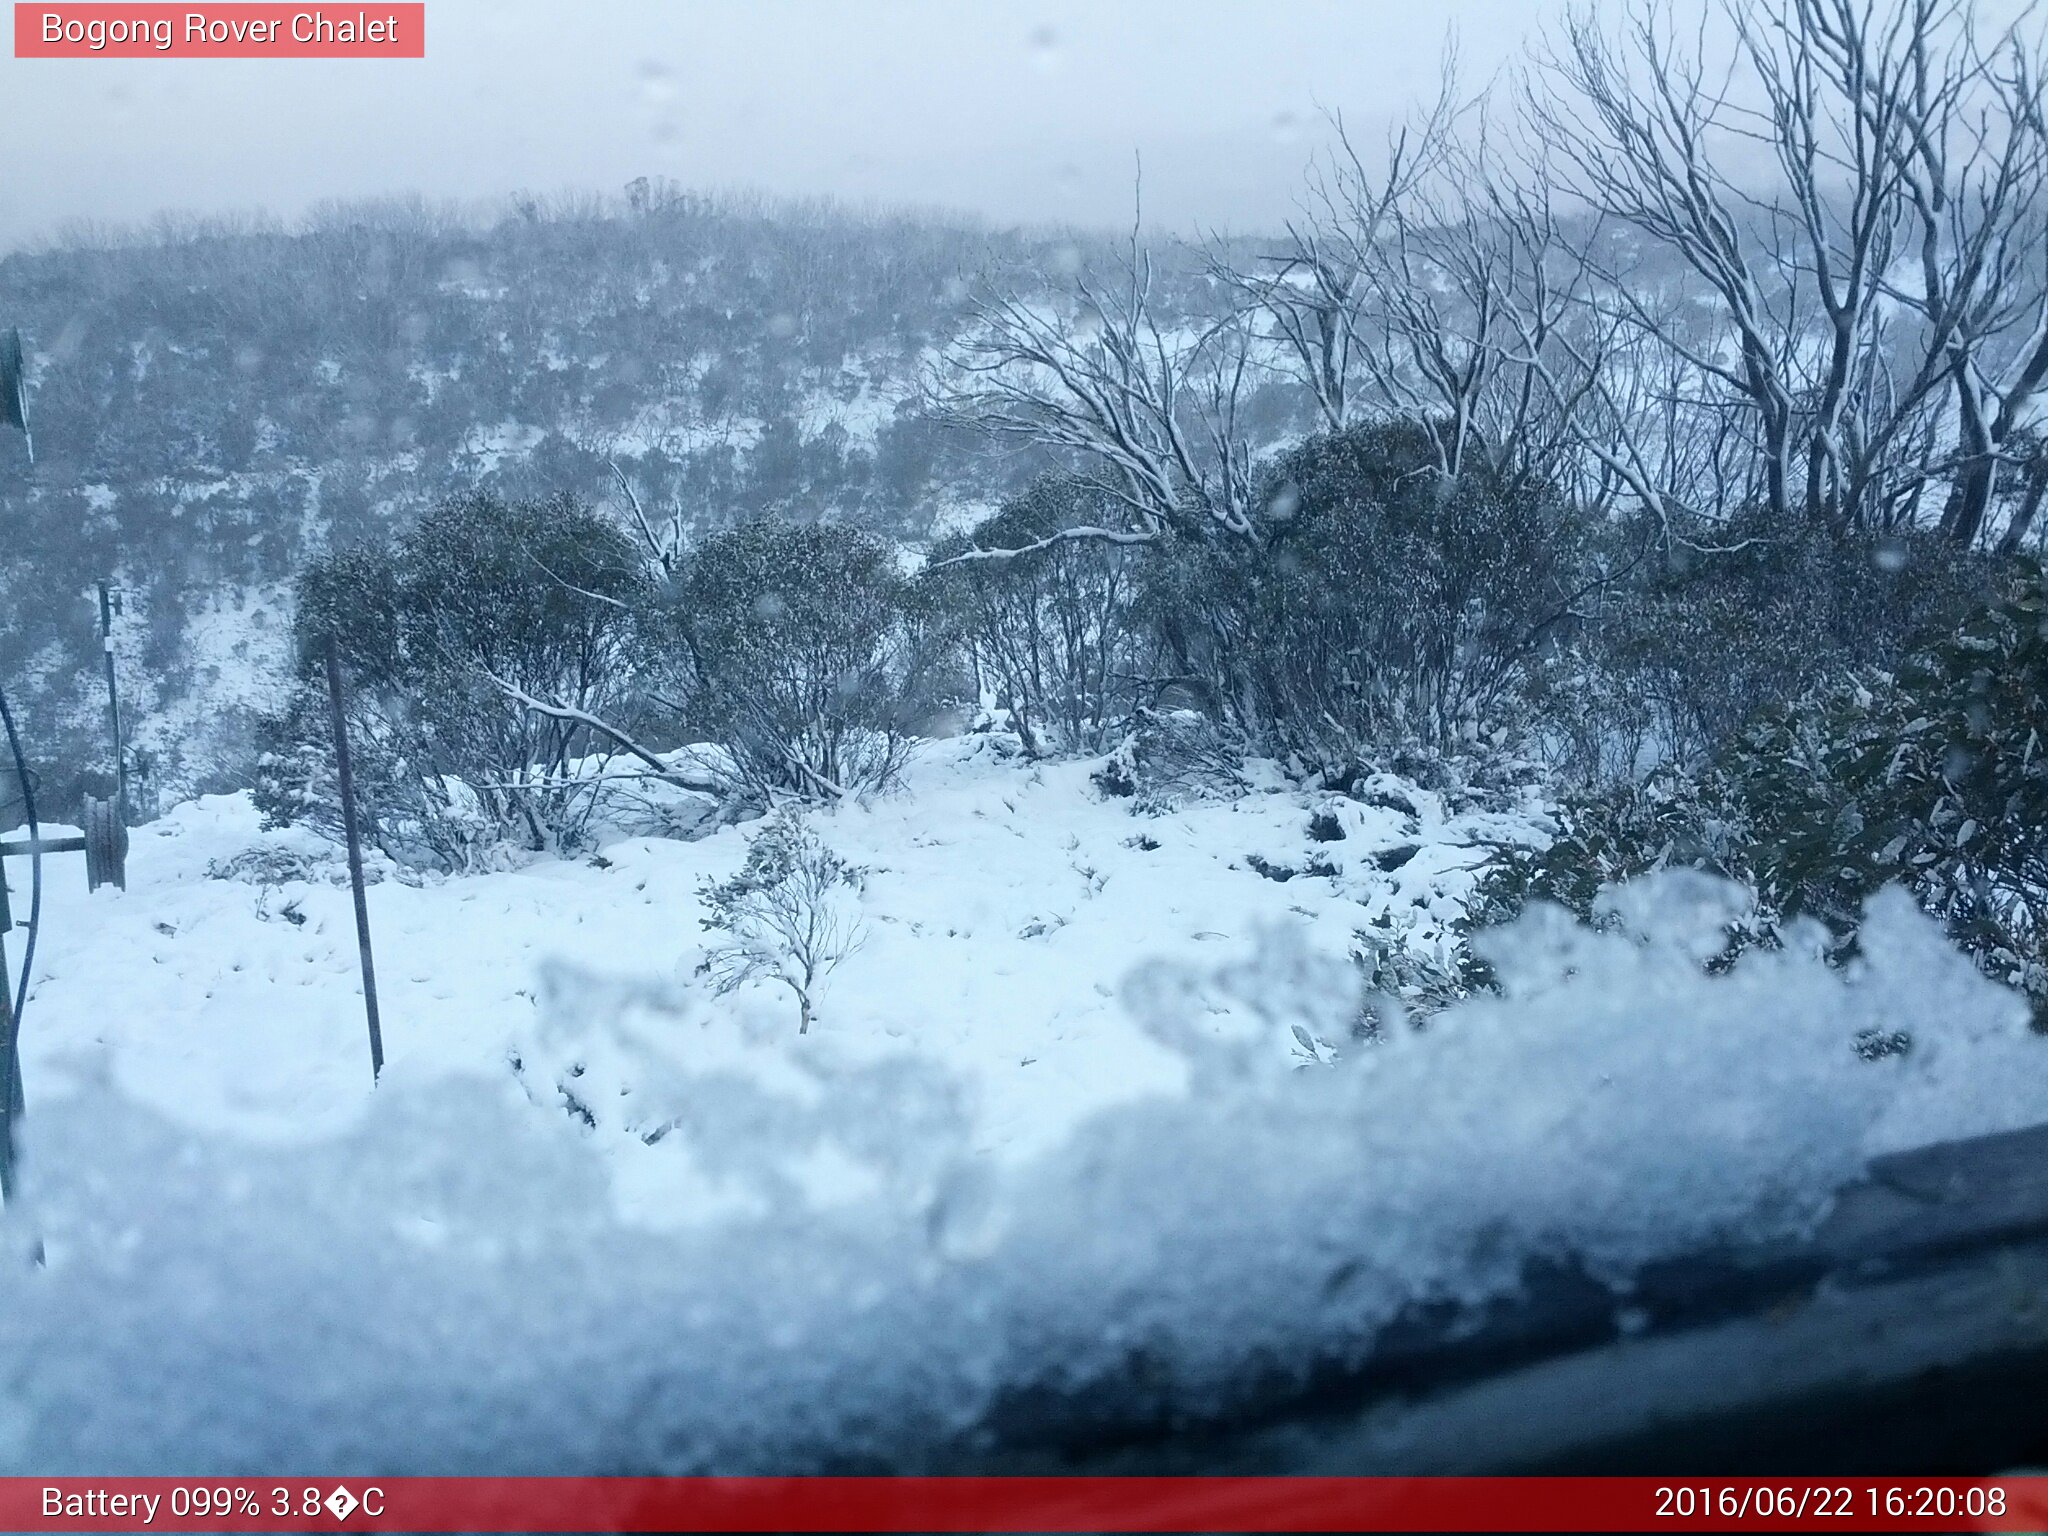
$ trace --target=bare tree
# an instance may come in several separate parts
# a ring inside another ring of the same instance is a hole
[[[1563,51],[1549,59],[1545,80],[1525,97],[1534,128],[1552,147],[1572,189],[1591,207],[1676,253],[1718,302],[1733,346],[1696,343],[1676,330],[1653,294],[1616,267],[1601,272],[1604,311],[1678,354],[1702,376],[1718,382],[1755,413],[1769,502],[1775,511],[1790,509],[1790,456],[1795,386],[1786,378],[1786,348],[1756,266],[1739,190],[1729,183],[1715,152],[1731,102],[1727,79],[1711,80],[1704,62],[1675,43],[1665,18],[1647,4],[1631,10],[1620,40],[1610,39],[1590,13],[1576,13],[1567,25]]]
[[[1433,107],[1391,138],[1384,175],[1375,176],[1338,119],[1335,152],[1311,173],[1309,195],[1281,250],[1239,271],[1219,246],[1210,264],[1256,319],[1262,358],[1314,400],[1323,426],[1335,430],[1366,420],[1407,421],[1433,444],[1440,473],[1456,477],[1476,450],[1504,475],[1550,479],[1598,503],[1623,486],[1663,517],[1686,503],[1683,475],[1700,456],[1701,422],[1677,422],[1677,390],[1642,399],[1637,338],[1592,305],[1597,285],[1609,279],[1593,265],[1607,226],[1560,213],[1553,188],[1559,178],[1539,137],[1486,128],[1490,91],[1461,102],[1452,61]]]
[[[2040,44],[2026,42],[2015,27],[1982,46],[1953,1],[1917,0],[1900,108],[1906,123],[1900,170],[1918,252],[1912,281],[1901,281],[1895,291],[1925,328],[1927,356],[1940,365],[1955,405],[1955,473],[1942,514],[1942,528],[1963,543],[1983,533],[2003,469],[2028,469],[2023,420],[2048,379],[2048,207],[2043,207],[2048,145],[2040,102],[2043,72]],[[2030,511],[2011,520],[2007,541],[2015,546],[2032,520]],[[2022,510],[2039,502],[2023,493]]]
[[[672,503],[662,511],[650,515],[632,481],[614,457],[607,457],[606,465],[632,532],[652,570],[665,580],[674,576],[687,546],[685,519],[681,508]]]
[[[1399,127],[1388,140],[1383,173],[1370,171],[1339,115],[1329,117],[1336,144],[1328,159],[1311,167],[1300,213],[1289,222],[1281,248],[1245,268],[1216,241],[1210,243],[1209,270],[1251,316],[1267,362],[1306,390],[1326,430],[1341,430],[1357,419],[1359,372],[1371,366],[1365,320],[1371,292],[1383,288],[1382,237],[1445,159],[1460,112],[1455,54],[1447,51],[1438,94],[1430,109]]]
[[[2039,214],[2042,158],[2034,55],[2010,31],[1984,50],[1963,0],[1795,0],[1768,15],[1730,0],[1720,8],[1734,41],[1723,58],[1707,58],[1705,17],[1691,38],[1680,37],[1666,5],[1644,0],[1612,34],[1588,12],[1577,13],[1524,98],[1532,129],[1555,150],[1570,191],[1681,266],[1695,292],[1661,276],[1607,265],[1589,303],[1680,365],[1691,382],[1669,394],[1708,420],[1736,411],[1731,440],[1754,447],[1764,506],[1844,529],[1912,521],[1930,475],[1956,468],[1943,526],[1965,542],[1978,536],[2001,458],[1994,442],[2012,434],[2048,373],[2048,343],[2006,345],[2003,371],[1988,364],[1993,345],[2041,310],[2023,231]],[[1957,453],[1945,464],[1936,419],[1946,394],[1957,404]]]
[[[1278,376],[1300,389],[1325,431],[1381,419],[1414,424],[1433,444],[1439,472],[1455,479],[1475,452],[1495,471],[1547,480],[1596,507],[1624,496],[1697,548],[1727,547],[1701,531],[1747,507],[1832,530],[1885,530],[1927,522],[1931,502],[1956,541],[2028,538],[2046,475],[2029,422],[2048,380],[2048,146],[2040,99],[2041,47],[2012,28],[1982,37],[1967,0],[1722,0],[1682,26],[1669,0],[1632,0],[1617,20],[1582,9],[1523,82],[1509,128],[1499,99],[1461,100],[1450,64],[1433,105],[1393,135],[1376,171],[1336,118],[1335,141],[1279,246],[1251,259],[1219,239],[1208,243],[1205,276],[1236,313],[1177,325],[1160,316],[1151,256],[1134,236],[1116,282],[1080,281],[1066,297],[993,295],[954,358],[949,414],[1011,437],[1074,454],[1126,515],[1127,526],[1061,529],[1032,547],[1074,539],[1150,542],[1169,530],[1252,531],[1250,455],[1239,427],[1252,378]],[[1010,558],[1011,550],[968,549],[957,560]]]
[[[972,306],[969,328],[926,383],[933,408],[946,419],[1071,456],[1078,474],[1124,512],[1129,529],[1070,529],[1059,537],[1139,542],[1209,528],[1247,537],[1254,529],[1251,451],[1240,417],[1252,379],[1251,337],[1235,310],[1207,322],[1163,320],[1155,301],[1156,261],[1135,223],[1118,269],[1106,279],[1080,274],[1067,294],[992,289]]]

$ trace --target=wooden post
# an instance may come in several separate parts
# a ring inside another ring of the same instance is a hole
[[[358,939],[374,1083],[380,1075],[384,1059],[361,852],[345,718],[344,689],[336,642],[330,633],[324,647],[339,791]]]

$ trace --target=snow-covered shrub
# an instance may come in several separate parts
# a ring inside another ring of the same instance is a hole
[[[686,729],[725,748],[740,788],[767,800],[780,795],[833,799],[886,785],[902,765],[911,729],[922,720],[926,662],[906,616],[906,583],[893,548],[878,537],[848,527],[755,521],[709,537],[686,556],[668,606],[676,663],[671,694]]]
[[[209,861],[205,871],[208,878],[271,887],[298,882],[341,883],[347,879],[346,869],[335,858],[319,858],[304,850],[287,847],[260,845],[247,848],[233,855]],[[383,872],[373,867],[365,871],[371,881],[380,878]]]
[[[1416,924],[1397,925],[1388,912],[1379,920],[1355,931],[1352,958],[1366,987],[1357,1032],[1366,1039],[1383,1039],[1405,1025],[1420,1025],[1453,1004],[1486,989],[1492,981],[1483,962],[1454,940],[1433,945],[1415,934]]]
[[[810,1032],[817,992],[832,971],[861,945],[864,935],[857,902],[862,872],[825,845],[801,814],[785,809],[770,816],[752,839],[742,869],[727,881],[706,882],[698,892],[707,912],[702,926],[716,937],[699,969],[723,994],[756,979],[772,981],[789,990],[799,1005],[801,1035]]]
[[[1135,809],[1146,812],[1164,810],[1184,800],[1231,799],[1245,791],[1245,764],[1254,742],[1240,729],[1193,710],[1164,711],[1142,708],[1134,714],[1129,731],[1092,776],[1098,791],[1108,797],[1135,797]]]
[[[1475,461],[1453,480],[1440,474],[1425,434],[1409,426],[1370,426],[1315,438],[1281,458],[1270,474],[1262,538],[1179,539],[1146,564],[1145,611],[1167,665],[1161,683],[1176,685],[1200,708],[1261,738],[1270,754],[1338,779],[1408,748],[1472,759],[1493,757],[1516,740],[1526,723],[1525,690],[1542,646],[1566,623],[1587,580],[1585,518],[1545,486],[1502,478]]]
[[[1055,538],[1065,529],[1117,526],[1117,513],[1101,490],[1065,477],[1048,475],[971,534],[937,544],[920,587],[957,624],[978,684],[1008,716],[1028,753],[1102,751],[1130,711],[1140,644],[1133,615],[1138,553],[1113,543]],[[995,559],[972,558],[974,550],[1025,550],[1029,552]]]
[[[1549,757],[1568,783],[1603,786],[1633,780],[1660,766],[1700,769],[1733,744],[1753,718],[1860,669],[1896,670],[1928,635],[1952,632],[1993,590],[1987,562],[1930,533],[1839,531],[1749,510],[1719,522],[1633,518],[1597,529],[1598,557],[1612,578],[1581,599],[1578,620],[1535,672],[1536,704]]]
[[[304,823],[332,835],[339,825],[323,657],[326,637],[334,636],[348,685],[355,779],[365,825],[375,843],[403,862],[467,869],[493,862],[507,843],[534,849],[574,847],[594,803],[591,758],[602,758],[613,745],[586,717],[615,717],[628,699],[645,582],[631,543],[603,516],[566,498],[517,503],[477,494],[440,504],[389,545],[360,545],[332,553],[309,566],[298,583],[295,626],[300,676],[286,707],[265,722],[257,799],[273,824]]]
[[[1895,674],[1869,670],[1758,715],[1708,768],[1662,770],[1643,784],[1580,797],[1565,805],[1558,838],[1546,850],[1508,853],[1482,886],[1481,914],[1511,912],[1532,896],[1591,915],[1608,885],[1655,869],[1685,866],[1735,878],[1753,893],[1753,905],[1730,920],[1729,951],[1779,939],[1788,920],[1816,919],[1843,954],[1853,947],[1866,904],[1887,883],[1903,884],[1992,977],[2023,988],[2048,1018],[2048,709],[2048,590],[2037,565],[2013,577],[2003,599],[1979,610],[1953,634],[1911,655]]]

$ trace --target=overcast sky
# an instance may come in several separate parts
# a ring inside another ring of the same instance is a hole
[[[1432,87],[1446,32],[1456,30],[1467,78],[1477,82],[1516,55],[1562,0],[1097,0],[1083,4],[968,0],[427,0],[427,57],[422,61],[0,60],[7,152],[0,188],[0,249],[50,233],[68,219],[139,221],[163,210],[300,212],[319,199],[415,191],[438,197],[495,199],[519,190],[617,189],[637,175],[666,176],[691,187],[735,186],[969,208],[998,220],[1118,223],[1129,217],[1134,152],[1143,154],[1148,224],[1265,227],[1287,213],[1326,107],[1373,132]]]

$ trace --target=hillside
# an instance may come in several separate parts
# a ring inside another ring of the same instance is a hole
[[[992,275],[1029,293],[1099,255],[1094,238],[1061,231],[988,230],[961,220],[678,194],[637,183],[623,200],[526,201],[499,215],[461,215],[407,203],[331,209],[295,231],[247,224],[165,224],[152,237],[94,234],[0,260],[0,315],[22,329],[31,359],[34,466],[13,433],[0,442],[0,586],[10,595],[0,663],[13,680],[54,809],[68,815],[105,755],[91,588],[111,576],[126,594],[118,644],[147,777],[136,789],[141,809],[246,781],[248,712],[270,701],[282,664],[285,586],[309,551],[362,538],[454,491],[481,485],[513,495],[568,491],[595,502],[614,496],[613,462],[648,507],[677,508],[694,531],[753,515],[850,520],[910,540],[975,517],[1044,463],[1027,455],[996,456],[933,425],[916,401],[919,371],[958,330],[974,284]]]

